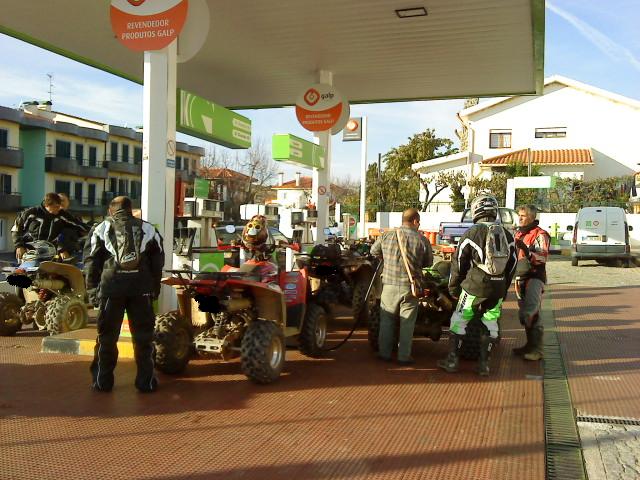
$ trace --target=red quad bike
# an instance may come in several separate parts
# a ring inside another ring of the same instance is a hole
[[[163,279],[163,283],[177,289],[178,310],[157,316],[155,328],[156,368],[165,373],[176,374],[184,370],[193,352],[205,355],[215,355],[227,360],[240,356],[241,371],[253,382],[261,384],[271,383],[279,377],[284,365],[287,341],[295,341],[304,355],[315,357],[322,353],[327,333],[327,312],[319,305],[309,301],[308,283],[306,270],[279,272],[276,266],[268,261],[249,260],[238,269],[225,266],[221,272],[198,272],[177,270],[169,271],[173,276]]]

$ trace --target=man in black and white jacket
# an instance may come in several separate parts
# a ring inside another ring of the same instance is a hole
[[[449,293],[459,300],[451,318],[450,331],[450,351],[448,356],[436,364],[448,372],[457,372],[460,350],[467,325],[474,317],[479,316],[489,334],[482,334],[480,341],[480,354],[478,373],[483,376],[489,375],[489,357],[491,349],[499,333],[498,320],[501,314],[502,303],[507,294],[516,267],[516,255],[513,235],[497,222],[498,204],[494,196],[480,195],[472,201],[471,210],[474,225],[461,238],[452,260]]]
[[[18,215],[11,230],[12,237],[16,253],[16,260],[20,260],[26,251],[29,243],[38,240],[43,240],[55,243],[61,258],[68,258],[77,247],[77,239],[88,231],[86,225],[71,215],[62,208],[62,200],[58,194],[52,192],[46,194],[41,205],[26,209]],[[73,235],[65,234],[73,231]]]
[[[117,344],[124,313],[126,309],[132,334],[137,371],[135,386],[141,392],[154,392],[157,387],[157,379],[154,374],[154,351],[152,342],[155,322],[152,301],[159,296],[164,256],[161,237],[157,230],[149,223],[133,217],[131,200],[123,195],[113,199],[109,207],[110,216],[93,228],[86,243],[84,260],[87,290],[94,305],[99,305],[100,311],[98,319],[96,345],[94,351],[94,359],[90,367],[93,381],[92,388],[97,391],[110,391],[114,383],[114,372],[118,355]]]

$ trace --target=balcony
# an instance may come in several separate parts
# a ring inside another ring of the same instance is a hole
[[[15,192],[10,193],[0,193],[0,210],[5,212],[10,211],[18,211],[22,209],[22,204],[21,193]]]
[[[130,197],[127,192],[119,193],[121,192],[115,192],[105,191],[103,193],[102,204],[107,207],[108,207],[110,203],[115,197],[120,196],[128,196],[131,200],[133,209],[141,209],[141,199],[139,198],[135,199]]]
[[[137,163],[106,161],[105,165],[109,172],[118,173],[125,173],[140,176],[142,175],[142,163]]]
[[[176,180],[180,180],[186,183],[193,183],[198,175],[194,172],[190,172],[186,170],[176,170],[175,173],[175,178]]]
[[[19,168],[23,168],[23,151],[21,148],[13,147],[5,147],[0,149],[0,166]]]
[[[99,216],[106,215],[106,209],[102,203],[98,198],[83,197],[81,198],[71,198],[70,200],[69,211],[75,215],[86,216]]]
[[[87,178],[99,178],[106,179],[108,176],[108,171],[101,162],[90,162],[87,160],[80,161],[72,158],[59,157],[53,156],[47,156],[45,159],[45,171],[51,173],[59,173],[77,176]]]

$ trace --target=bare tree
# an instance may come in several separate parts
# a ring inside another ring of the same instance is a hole
[[[238,159],[239,171],[250,178],[246,185],[244,199],[246,203],[253,203],[256,193],[263,189],[275,179],[279,171],[279,168],[276,163],[271,157],[270,153],[265,146],[264,140],[260,138],[245,152],[244,157]]]

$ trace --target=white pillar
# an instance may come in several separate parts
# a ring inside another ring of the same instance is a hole
[[[367,117],[363,115],[361,129],[362,127],[361,154],[361,176],[360,199],[360,215],[359,224],[360,238],[367,238],[366,229],[366,183],[367,161]]]
[[[175,168],[167,165],[167,160],[175,161],[176,81],[176,41],[160,51],[147,51],[144,55],[143,124],[142,196],[141,201],[143,218],[156,226],[164,239],[165,269],[172,269],[174,209]],[[159,312],[167,312],[172,305],[173,291],[170,287],[163,285],[159,302]]]
[[[331,164],[331,131],[315,132],[316,142],[325,149],[325,166],[324,170],[313,169],[312,198],[317,208],[316,239],[315,244],[324,243],[325,239],[324,229],[328,226],[328,220],[329,210],[328,206],[330,194]],[[321,70],[319,73],[319,83],[332,85],[332,72]],[[325,186],[325,194],[320,195],[318,191],[319,186]]]
[[[508,179],[507,182],[506,190],[505,207],[513,209],[515,208],[515,193],[516,187],[514,179]]]

